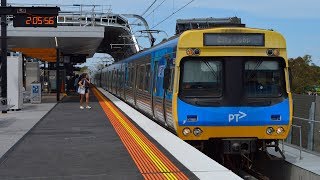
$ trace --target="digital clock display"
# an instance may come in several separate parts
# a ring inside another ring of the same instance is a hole
[[[209,34],[204,34],[204,45],[207,46],[264,46],[265,44],[265,39],[264,34],[246,33],[207,33]]]
[[[44,15],[19,15],[14,17],[13,24],[14,27],[57,27],[57,18],[56,16]]]

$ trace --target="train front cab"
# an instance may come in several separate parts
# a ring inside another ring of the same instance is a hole
[[[247,28],[217,28],[215,29],[186,31],[180,36],[177,49],[177,57],[175,63],[176,68],[173,98],[173,115],[178,136],[182,139],[195,142],[199,141],[215,140],[224,141],[224,153],[238,153],[238,147],[234,148],[234,145],[247,145],[247,152],[251,153],[263,144],[287,138],[292,120],[292,100],[289,83],[288,65],[285,40],[282,35],[273,31]],[[236,45],[231,43],[240,43]]]

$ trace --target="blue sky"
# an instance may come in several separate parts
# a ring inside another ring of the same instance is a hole
[[[205,0],[194,0],[191,4],[155,28],[166,31],[169,36],[173,36],[175,29],[175,23],[176,19],[183,18],[212,17],[229,17],[236,16],[241,18],[243,23],[250,27],[273,29],[283,34],[287,41],[288,53],[288,57],[295,57],[307,54],[311,55],[314,63],[320,65],[320,4],[320,0],[270,0],[266,1],[248,0],[225,0],[221,1]],[[68,5],[75,4],[85,4],[112,5],[112,13],[126,13],[141,14],[154,0],[85,0],[46,0],[41,1],[33,0],[25,0],[24,3],[33,3],[64,4]],[[187,3],[192,0],[166,0],[163,4],[146,19],[151,27],[156,24]],[[167,36],[161,33],[156,36],[158,42]],[[158,0],[146,15],[154,9],[159,4],[164,0]],[[140,38],[139,41],[143,46],[148,46],[147,42]],[[6,0],[10,3],[21,3],[21,0]],[[134,29],[139,30],[139,27]]]

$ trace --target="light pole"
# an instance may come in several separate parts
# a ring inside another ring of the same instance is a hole
[[[60,76],[60,70],[59,72],[60,68],[59,66],[60,60],[60,55],[58,43],[57,37],[55,37],[56,53],[56,92],[57,90],[56,99],[58,103],[60,100],[60,78],[59,74]]]

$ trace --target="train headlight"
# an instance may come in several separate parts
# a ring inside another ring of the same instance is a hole
[[[279,56],[280,54],[280,50],[278,49],[267,49],[266,54],[269,56]]]
[[[189,48],[186,50],[186,54],[189,56],[199,56],[201,52],[199,48]]]
[[[194,49],[190,48],[186,50],[186,54],[189,56],[193,56],[194,54]]]
[[[182,132],[184,136],[188,136],[191,132],[190,128],[184,128]]]
[[[269,135],[273,134],[274,130],[275,131],[272,127],[268,127],[266,131],[267,134]]]
[[[277,134],[281,134],[285,132],[283,131],[285,131],[283,127],[278,127],[276,131]]]
[[[200,136],[201,135],[203,131],[199,128],[194,128],[193,133],[195,136]]]
[[[274,57],[275,56],[279,56],[280,54],[280,50],[278,49],[274,49],[273,52]]]

